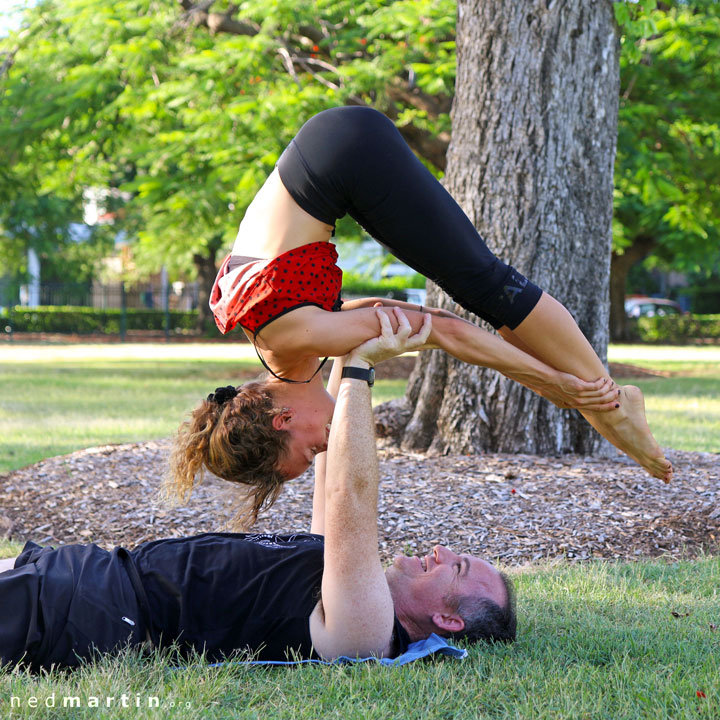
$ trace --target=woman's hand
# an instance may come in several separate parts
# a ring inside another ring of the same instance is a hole
[[[606,377],[590,382],[582,380],[573,375],[557,371],[553,382],[540,385],[527,385],[533,390],[559,407],[593,411],[609,411],[619,407],[620,397],[620,389],[611,378]]]
[[[407,317],[398,307],[392,309],[398,323],[397,331],[394,332],[386,311],[376,309],[376,315],[379,321],[381,333],[378,337],[372,338],[348,353],[345,364],[350,365],[358,361],[363,361],[371,366],[388,359],[407,352],[421,349],[426,343],[432,329],[432,320],[429,314],[423,315],[423,324],[418,333],[411,335],[412,329]]]

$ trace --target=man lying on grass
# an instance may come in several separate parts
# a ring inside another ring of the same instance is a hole
[[[311,534],[278,535],[213,533],[144,543],[131,552],[119,547],[109,552],[93,545],[67,545],[54,550],[28,542],[19,557],[0,569],[0,660],[2,664],[23,662],[34,669],[76,665],[96,652],[108,652],[123,646],[166,647],[176,642],[182,651],[205,651],[209,660],[219,660],[237,650],[250,650],[257,659],[284,660],[289,657],[392,656],[403,653],[409,643],[435,633],[446,636],[504,640],[514,639],[516,625],[510,583],[487,561],[438,546],[425,558],[398,556],[384,573],[378,553],[377,508],[379,470],[376,456],[370,382],[364,376],[375,363],[421,345],[430,331],[429,315],[422,331],[414,336],[405,317],[395,334],[385,319],[381,336],[364,344],[343,359],[351,377],[341,378],[341,361],[333,370],[331,385],[337,392],[337,403],[326,457],[317,460]]]

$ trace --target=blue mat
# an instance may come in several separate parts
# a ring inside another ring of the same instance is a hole
[[[320,664],[324,665],[371,662],[387,666],[400,666],[435,654],[447,656],[458,659],[464,659],[467,655],[467,651],[451,645],[443,638],[432,633],[428,638],[410,644],[405,653],[394,658],[378,658],[374,657],[354,658],[342,656],[332,661],[317,659],[305,659],[294,661],[264,661],[258,660],[221,662],[211,664],[210,667],[218,667],[224,665],[234,665],[287,666],[306,664]]]

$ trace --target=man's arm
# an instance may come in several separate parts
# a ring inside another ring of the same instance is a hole
[[[371,403],[371,390],[366,381],[346,377],[340,384],[327,455],[327,472],[325,484],[325,560],[321,598],[310,619],[310,631],[315,651],[326,659],[344,655],[383,655],[392,652],[393,603],[378,554],[377,508],[379,469],[375,447],[374,422]],[[395,334],[386,318],[382,322],[383,336],[361,346],[347,358],[346,366],[365,368],[388,357],[413,349],[424,342],[430,330],[429,315],[420,334],[410,337],[410,326],[405,317],[399,312],[400,327]]]
[[[327,465],[327,451],[317,455],[315,459],[313,503],[311,527],[311,532],[317,534],[324,535],[325,513],[325,481]],[[337,400],[341,379],[341,373],[344,366],[345,357],[334,358],[327,389],[328,393]]]
[[[312,533],[324,535],[325,508],[325,481],[327,466],[327,452],[316,455],[314,467],[314,486],[311,528]],[[348,356],[342,356],[334,359],[326,391],[337,401],[342,371]],[[374,307],[383,307],[382,299],[370,298],[365,300],[374,302]],[[424,324],[418,334],[417,338],[426,336]],[[433,314],[433,309],[426,308],[428,314]],[[398,354],[409,351],[410,349],[400,351],[398,346]],[[386,359],[397,355],[386,355]],[[413,345],[417,343],[417,339],[413,339]],[[393,341],[399,343],[399,337]],[[375,364],[382,360],[376,359]],[[432,328],[432,321],[428,327]],[[439,310],[435,312],[445,312]]]

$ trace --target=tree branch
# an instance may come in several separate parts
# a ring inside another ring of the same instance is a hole
[[[288,50],[283,46],[279,47],[277,52],[281,56],[284,66],[299,88],[303,87],[302,86],[298,76],[294,68],[293,60]]]
[[[446,155],[450,140],[450,134],[445,132],[435,135],[412,124],[398,125],[398,130],[411,148],[419,155],[444,172],[446,168]],[[449,112],[452,100],[444,96],[435,97],[427,95],[416,89],[408,90],[396,84],[387,88],[388,95],[392,101],[403,105],[407,105],[426,112],[432,117],[436,117],[440,114]],[[399,114],[394,104],[384,110],[392,120],[396,121]]]
[[[0,67],[0,80],[10,69],[14,62],[14,58],[21,48],[22,44],[17,44],[12,50],[6,53],[1,66]],[[30,35],[31,28],[26,28],[19,33],[17,37],[21,41]]]
[[[434,135],[428,131],[417,127],[411,124],[398,126],[399,131],[407,143],[416,153],[430,162],[440,170],[444,172],[446,168],[446,155],[448,146],[450,141],[450,137],[448,133],[441,133]]]
[[[5,58],[0,66],[0,80],[7,73],[12,66],[14,61],[15,56],[19,49],[19,46],[16,46],[13,50],[5,54]]]
[[[432,117],[436,117],[441,114],[446,114],[450,112],[452,101],[452,97],[445,95],[429,95],[416,88],[410,88],[406,82],[401,83],[398,81],[388,87],[388,93],[393,101],[408,105],[425,112]]]
[[[259,33],[260,27],[254,23],[234,20],[230,14],[236,9],[232,5],[227,13],[215,13],[207,12],[215,0],[204,0],[196,5],[190,0],[179,0],[181,7],[185,10],[184,19],[189,20],[197,26],[205,26],[214,34],[221,32],[237,35],[255,36]]]
[[[308,72],[312,75],[314,79],[330,89],[337,90],[341,89],[341,84],[335,84],[325,78],[310,67],[310,58],[301,58],[297,60],[304,68]]]

